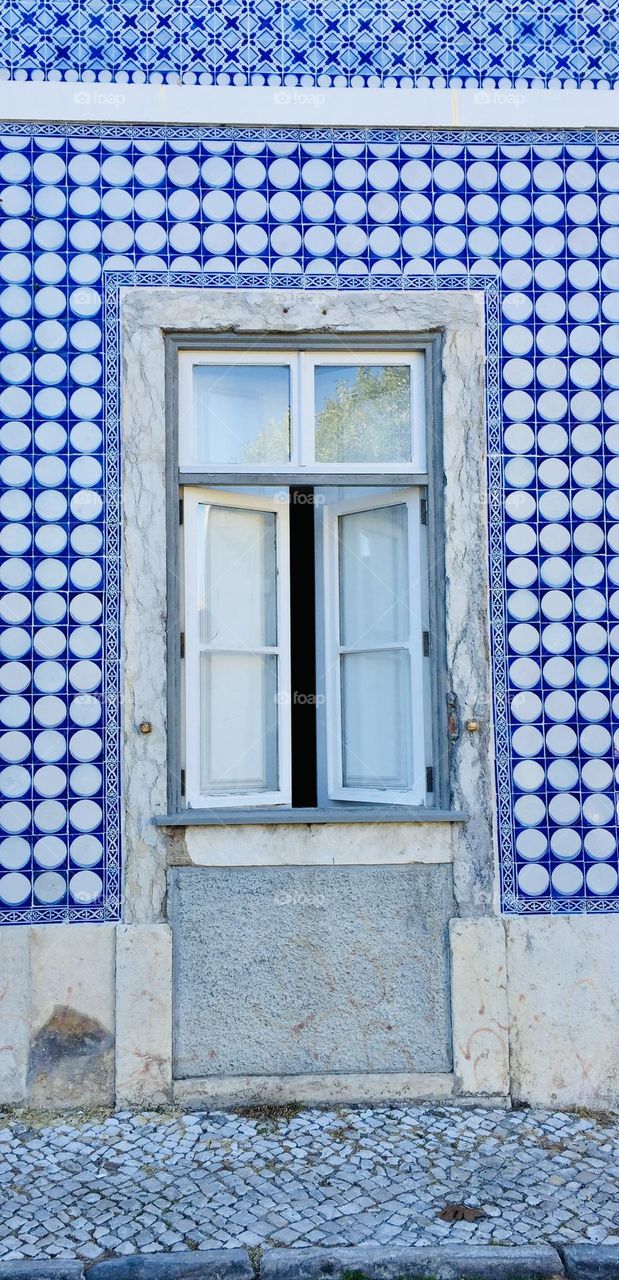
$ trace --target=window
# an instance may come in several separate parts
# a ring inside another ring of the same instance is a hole
[[[260,344],[258,351],[240,347],[232,338],[222,347],[178,350],[176,455],[169,473],[180,503],[178,574],[171,575],[180,624],[169,624],[169,641],[181,657],[172,690],[181,705],[176,805],[196,810],[340,808],[344,806],[436,807],[441,800],[434,761],[440,747],[436,711],[441,622],[429,581],[437,569],[430,551],[428,511],[435,517],[427,460],[427,350],[347,345],[343,351],[306,344],[294,350]]]

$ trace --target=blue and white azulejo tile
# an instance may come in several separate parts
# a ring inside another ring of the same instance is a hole
[[[1,149],[0,301],[1,451],[0,546],[0,908],[5,922],[119,918],[118,677],[118,444],[116,416],[117,297],[120,286],[134,283],[354,289],[480,287],[487,299],[492,621],[498,812],[503,908],[508,913],[608,912],[619,909],[617,834],[617,747],[619,743],[619,136],[408,133],[7,126]]]
[[[615,0],[472,0],[276,0],[194,0],[190,6],[175,0],[83,0],[78,6],[59,0],[6,0],[0,8],[0,46],[3,72],[15,79],[86,80],[215,84],[394,85],[615,85],[619,77],[619,22]]]

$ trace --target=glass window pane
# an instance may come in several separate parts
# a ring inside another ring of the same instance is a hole
[[[206,794],[234,795],[249,792],[277,791],[278,785],[278,744],[277,655],[212,653],[202,653],[200,660],[201,765],[201,791]]]
[[[340,644],[345,647],[364,647],[407,640],[409,631],[408,555],[407,542],[407,508],[404,503],[381,508],[339,516],[340,608]]]
[[[194,441],[193,460],[215,466],[256,465],[288,462],[290,455],[290,372],[288,366],[246,365],[220,365],[193,366]]]
[[[383,652],[346,654],[341,659],[343,785],[352,788],[409,790],[411,783],[411,745],[410,672],[408,651],[394,650]]]
[[[407,462],[411,460],[411,396],[409,367],[392,365],[325,365],[315,367],[315,454],[317,462],[369,463],[374,462]]]
[[[277,581],[276,516],[274,512],[203,505],[199,511],[199,532],[202,569],[200,588],[200,641],[217,649],[238,648],[256,648],[277,645]]]

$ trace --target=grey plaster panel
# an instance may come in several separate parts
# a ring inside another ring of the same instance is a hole
[[[174,1005],[174,1074],[176,1078],[235,1075],[322,1072],[443,1072],[451,1069],[447,924],[454,912],[450,865],[404,867],[176,868],[168,872],[168,913],[173,932]]]

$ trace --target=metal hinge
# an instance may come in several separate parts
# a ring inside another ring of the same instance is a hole
[[[429,631],[423,631],[423,656],[425,657],[429,656],[430,652],[430,635]]]
[[[433,768],[430,766],[426,768],[426,788],[427,792],[431,794],[434,790],[433,781]]]
[[[460,736],[460,720],[458,700],[456,695],[453,691],[449,691],[447,695],[448,727],[449,742],[453,743],[457,742]]]
[[[427,498],[420,498],[420,522],[422,526],[427,526]]]
[[[179,526],[183,526],[184,522],[184,501],[183,497],[179,497]]]
[[[180,652],[180,656],[183,660],[185,656],[185,633],[181,631],[179,638]]]
[[[185,796],[185,770],[183,767],[180,771],[180,791],[182,796]]]

